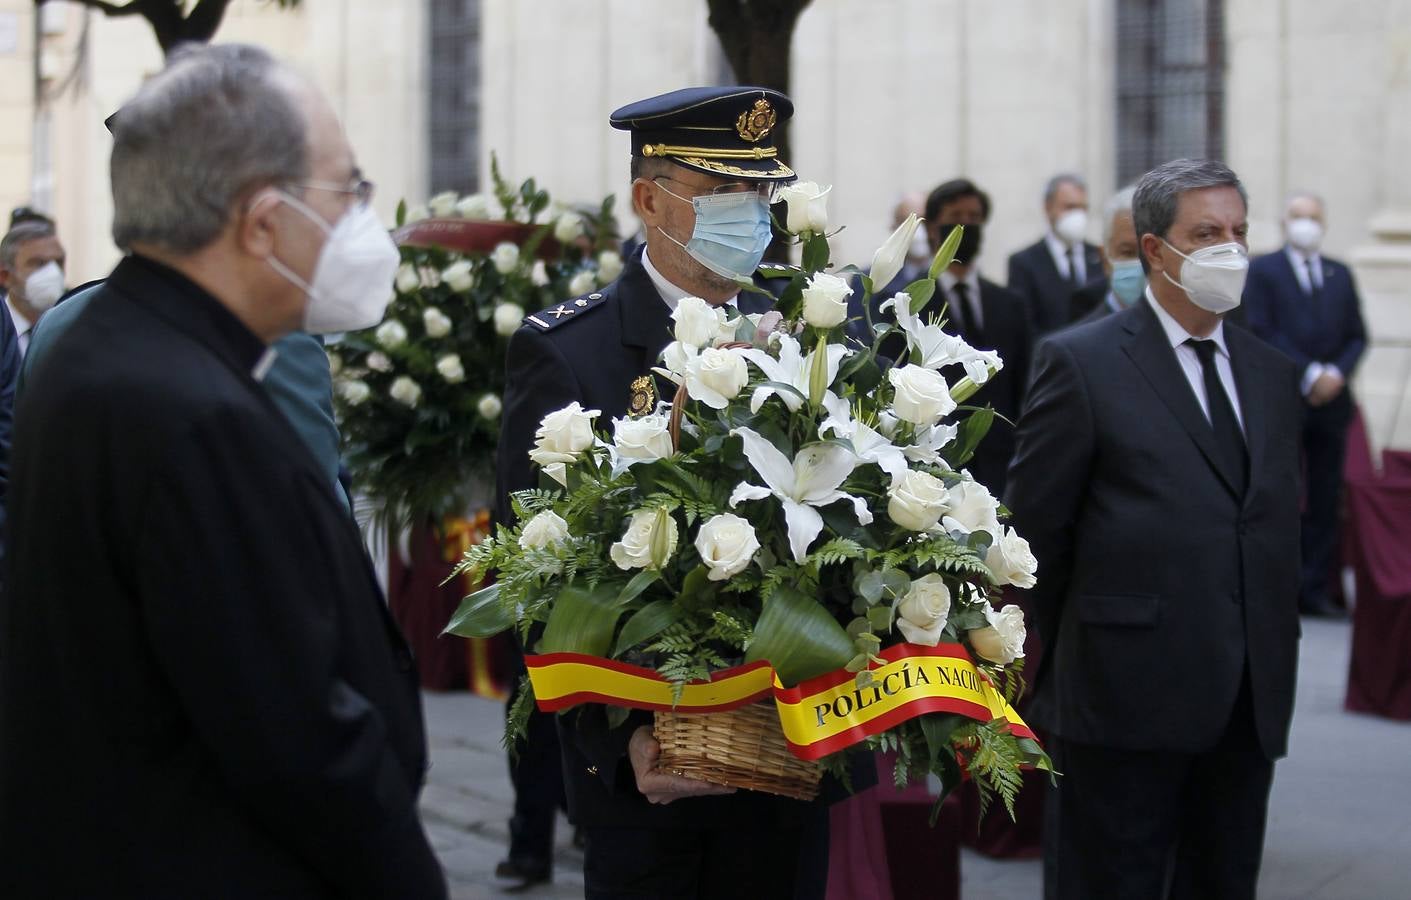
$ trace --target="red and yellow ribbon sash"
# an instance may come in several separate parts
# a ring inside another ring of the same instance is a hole
[[[601,703],[639,709],[698,713],[731,710],[773,695],[785,738],[795,756],[812,761],[858,743],[924,713],[956,713],[979,721],[1006,720],[1015,736],[1033,738],[1033,732],[958,643],[929,646],[899,644],[880,653],[884,663],[872,669],[872,687],[857,689],[854,674],[841,669],[786,689],[766,662],[758,662],[714,673],[709,681],[686,684],[679,703],[672,703],[672,685],[651,669],[582,654],[554,653],[525,658],[540,709],[553,712],[584,703]]]

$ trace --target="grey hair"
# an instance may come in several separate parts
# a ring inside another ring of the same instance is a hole
[[[22,245],[31,241],[56,236],[57,232],[52,222],[33,220],[27,220],[15,225],[0,240],[0,265],[8,269],[13,269],[18,259],[19,250]]]
[[[1049,203],[1060,187],[1067,183],[1087,193],[1087,184],[1082,177],[1073,173],[1060,173],[1050,178],[1046,183],[1043,195],[1043,199],[1045,206]]]
[[[236,207],[253,189],[307,178],[310,166],[306,119],[282,74],[285,70],[264,49],[244,44],[192,45],[173,51],[164,70],[149,81],[112,119],[113,145],[110,167],[114,203],[113,240],[124,251],[136,243],[147,243],[176,254],[190,254],[217,239]]]
[[[1109,199],[1104,208],[1103,231],[1103,241],[1105,246],[1110,240],[1112,235],[1114,219],[1120,213],[1132,214],[1133,206],[1133,197],[1136,189],[1136,185],[1128,185],[1120,190]]]
[[[1175,220],[1180,195],[1189,191],[1215,187],[1234,187],[1238,192],[1244,205],[1248,209],[1248,196],[1242,184],[1234,172],[1221,162],[1207,159],[1178,159],[1164,163],[1142,176],[1137,183],[1133,199],[1133,214],[1135,230],[1139,240],[1146,234],[1152,234],[1165,239]],[[1144,271],[1149,271],[1149,265],[1143,252],[1141,258]]]
[[[1289,207],[1297,200],[1302,199],[1308,199],[1313,201],[1318,204],[1320,210],[1326,215],[1326,209],[1324,201],[1322,197],[1316,193],[1306,190],[1296,190],[1289,193],[1285,198],[1283,211],[1286,218]]]

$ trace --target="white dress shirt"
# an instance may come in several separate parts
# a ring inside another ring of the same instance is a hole
[[[968,304],[962,315],[970,327],[983,329],[984,321],[978,272],[973,266],[964,278],[956,278],[949,269],[942,272],[939,277],[940,285],[949,304],[956,304],[957,295],[954,289],[957,283],[963,283],[967,286],[968,292],[967,296]],[[953,315],[949,318],[954,319]]]
[[[1189,340],[1201,340],[1187,331],[1162,307],[1148,286],[1146,293],[1146,299],[1153,309],[1162,327],[1191,388],[1206,418],[1210,420],[1209,404],[1205,389],[1202,365],[1194,349],[1185,342]],[[1241,405],[1232,370],[1221,320],[1208,339],[1216,344],[1217,352],[1214,357],[1218,376],[1242,430],[1244,426]]]
[[[1285,251],[1304,295],[1300,300],[1306,304],[1311,301],[1314,286],[1320,291],[1325,283],[1324,271],[1319,253],[1307,254],[1290,245],[1286,245]],[[1306,396],[1320,376],[1326,372],[1342,377],[1340,369],[1334,364],[1315,361],[1310,363],[1303,374],[1301,381],[1301,391]],[[1310,269],[1314,285],[1309,284]]]
[[[669,309],[674,312],[681,299],[694,295],[690,292],[676,285],[661,274],[651,261],[645,246],[643,249],[642,262],[651,280]],[[727,306],[733,309],[738,309],[737,301],[738,293],[720,305]]]
[[[1081,244],[1071,248],[1050,230],[1045,236],[1045,243],[1054,260],[1059,273],[1063,278],[1072,280],[1072,270],[1075,264],[1077,268],[1077,275],[1076,284],[1087,284],[1086,273],[1085,249]]]
[[[16,310],[8,293],[5,299],[5,305],[11,317],[17,336],[19,350],[22,359],[27,351],[30,340],[33,323]]]

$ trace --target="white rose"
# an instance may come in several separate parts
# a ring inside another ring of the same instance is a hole
[[[524,525],[518,543],[523,550],[540,549],[559,544],[570,537],[567,522],[551,510],[546,510],[537,514]]]
[[[448,384],[455,384],[462,382],[466,376],[461,359],[457,354],[448,354],[439,358],[436,363],[436,370]]]
[[[354,379],[339,383],[339,393],[343,400],[351,406],[358,406],[370,397],[371,391],[368,385],[361,380]]]
[[[1005,528],[988,550],[984,560],[996,583],[1027,589],[1035,586],[1038,565],[1027,541],[1012,528]]]
[[[620,457],[636,460],[655,460],[670,457],[674,452],[671,436],[668,429],[669,420],[665,415],[652,415],[614,420],[614,444]]]
[[[936,525],[947,508],[948,490],[940,479],[928,473],[916,470],[908,470],[889,490],[888,515],[898,526],[917,532],[927,532]]]
[[[441,274],[442,281],[458,294],[470,291],[475,285],[474,269],[471,263],[466,260],[458,260],[445,268]]]
[[[421,287],[428,289],[438,287],[441,283],[441,274],[439,270],[428,266],[418,269]]]
[[[680,384],[690,372],[693,363],[698,355],[697,349],[678,341],[672,341],[662,350],[661,361],[674,382]]]
[[[929,427],[954,410],[957,405],[950,395],[946,381],[938,372],[921,366],[910,364],[888,370],[888,378],[895,390],[893,405],[895,413],[902,419],[916,425]]]
[[[502,403],[499,397],[494,394],[485,394],[479,401],[477,405],[477,410],[480,416],[488,420],[496,419],[500,414],[502,410]]]
[[[561,409],[547,414],[536,431],[536,444],[529,454],[532,461],[544,467],[550,464],[572,462],[578,454],[592,446],[593,442],[592,421],[600,414],[599,410],[583,410],[580,404],[576,401]]]
[[[415,408],[420,402],[422,391],[419,385],[412,378],[405,376],[400,376],[393,381],[389,391],[390,396],[395,400],[410,408]]]
[[[572,243],[584,234],[584,224],[581,216],[571,212],[566,212],[559,216],[555,223],[553,233],[556,240],[562,244]]]
[[[594,273],[590,270],[582,270],[573,276],[568,285],[568,290],[570,294],[575,296],[585,294],[593,290],[596,286],[596,278]]]
[[[1014,604],[1008,605],[997,612],[986,603],[985,614],[990,625],[969,631],[968,636],[975,652],[987,660],[1002,665],[1007,665],[1024,656],[1024,646],[1026,631],[1022,609]]]
[[[934,647],[939,641],[951,607],[951,593],[941,576],[933,572],[913,580],[909,590],[896,605],[897,627],[907,642]]]
[[[525,314],[524,308],[515,303],[500,303],[494,308],[493,320],[496,333],[502,336],[512,335],[520,326]]]
[[[708,347],[689,362],[686,382],[688,396],[714,409],[722,409],[743,390],[749,380],[748,368],[744,357],[738,352],[720,348]]]
[[[418,222],[430,218],[431,214],[429,209],[424,205],[412,206],[407,210],[404,221],[407,224]]]
[[[712,306],[699,297],[685,297],[680,300],[671,317],[675,323],[674,334],[678,341],[698,348],[712,345],[726,321],[726,315],[724,310]]]
[[[713,581],[723,581],[743,571],[750,563],[760,548],[756,532],[748,520],[734,514],[721,514],[713,517],[701,526],[694,543],[704,565],[709,569],[708,578]]]
[[[826,196],[831,190],[831,186],[822,188],[814,182],[796,182],[779,190],[779,199],[787,203],[786,229],[793,234],[808,232],[819,234],[826,232],[828,224],[828,216],[826,204]]]
[[[617,252],[609,250],[604,250],[598,256],[598,276],[601,283],[606,284],[614,280],[621,274],[623,267],[623,260]]]
[[[343,363],[341,358],[337,353],[327,352],[330,374],[332,376],[336,376],[342,371]]]
[[[420,275],[415,266],[409,263],[403,263],[398,269],[395,280],[395,287],[398,292],[406,294],[416,291],[421,285]]]
[[[449,334],[453,325],[452,320],[443,313],[436,307],[427,307],[423,313],[423,323],[426,334],[432,338],[441,338]]]
[[[548,274],[546,265],[544,260],[536,260],[531,268],[530,279],[532,284],[539,287],[547,286],[550,282],[550,278]]]
[[[498,272],[503,275],[514,272],[519,262],[519,249],[515,244],[504,242],[497,245],[492,252],[491,261]]]
[[[978,531],[987,531],[993,536],[999,536],[998,503],[985,486],[975,481],[963,481],[949,490],[948,508],[941,523],[947,531],[961,531],[968,534]]]
[[[392,371],[393,366],[392,362],[388,356],[380,351],[373,351],[367,355],[365,362],[369,369],[377,372],[386,373]]]
[[[397,319],[389,319],[379,326],[374,333],[375,340],[383,347],[389,349],[394,349],[405,344],[408,336],[406,328]]]
[[[818,273],[809,278],[808,286],[803,289],[803,317],[808,324],[818,328],[828,329],[843,323],[846,319],[848,310],[847,299],[852,292],[846,281],[836,276],[825,273]]]
[[[455,206],[456,213],[463,218],[481,220],[491,219],[491,198],[485,194],[473,194],[462,198]]]
[[[455,212],[459,198],[456,192],[443,192],[432,197],[428,202],[428,206],[432,215],[439,218],[449,217]]]
[[[679,534],[675,519],[664,509],[640,511],[633,513],[627,530],[621,539],[610,546],[610,557],[616,566],[623,570],[652,567],[661,568],[674,553],[677,545]]]

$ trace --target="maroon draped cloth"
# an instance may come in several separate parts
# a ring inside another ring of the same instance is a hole
[[[1353,621],[1351,655],[1345,705],[1347,709],[1411,721],[1411,477],[1386,477],[1351,480],[1346,486],[1349,531],[1357,593]]]

